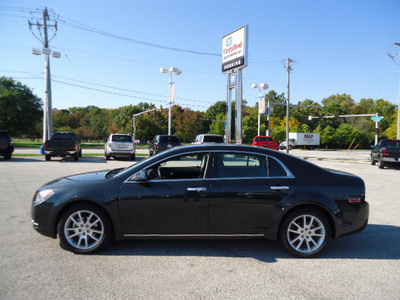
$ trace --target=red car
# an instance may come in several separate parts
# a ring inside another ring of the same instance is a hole
[[[279,142],[272,140],[274,139],[270,136],[256,136],[254,139],[252,144],[253,146],[264,147],[275,150],[279,150]]]

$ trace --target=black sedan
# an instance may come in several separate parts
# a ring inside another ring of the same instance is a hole
[[[320,253],[331,239],[362,231],[366,227],[370,208],[365,200],[365,186],[363,180],[357,176],[326,170],[293,156],[258,147],[237,145],[194,145],[174,148],[144,160],[128,168],[82,174],[60,178],[41,187],[34,195],[32,206],[32,222],[35,229],[42,234],[54,238],[58,235],[63,248],[78,253],[91,253],[101,249],[114,239],[118,240],[136,238],[237,238],[260,237],[281,241],[290,254],[300,257],[311,257]]]

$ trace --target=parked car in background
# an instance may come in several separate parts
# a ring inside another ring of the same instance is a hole
[[[182,145],[178,137],[174,135],[157,135],[154,139],[154,140],[150,142],[149,149],[149,155],[151,156],[165,150],[170,149],[174,147]]]
[[[279,142],[275,141],[274,140],[271,136],[256,136],[253,141],[252,145],[254,146],[263,147],[275,150],[279,150]]]
[[[12,158],[12,154],[14,151],[14,144],[12,139],[7,131],[0,131],[0,156],[3,156],[5,160],[9,160]]]
[[[400,165],[400,140],[388,140],[382,139],[384,140],[380,140],[377,146],[375,146],[371,152],[371,164],[374,165],[378,162],[378,166],[382,169],[386,166],[391,164],[395,164]]]
[[[135,155],[136,147],[131,135],[127,134],[111,134],[107,140],[104,151],[105,156],[108,161],[111,157],[115,159],[124,157],[125,158],[130,158],[131,160],[135,160]]]
[[[295,139],[289,139],[289,150],[290,150],[296,147],[296,143]],[[284,141],[279,144],[279,149],[282,150],[286,149],[286,138]]]
[[[46,161],[50,161],[52,157],[62,157],[71,156],[77,162],[81,156],[82,158],[82,149],[80,140],[76,133],[68,132],[55,132],[52,136],[50,140],[47,140],[44,144],[44,148]]]
[[[191,144],[212,144],[221,143],[225,143],[224,138],[222,135],[214,134],[201,134],[196,136],[195,141]]]
[[[240,145],[215,144],[211,145],[193,145],[175,148],[144,160],[130,167],[70,176],[51,181],[40,188],[34,194],[31,209],[33,227],[41,234],[54,238],[59,237],[63,248],[75,253],[86,254],[100,250],[113,240],[140,238],[264,238],[281,241],[288,252],[295,256],[307,258],[320,254],[332,238],[337,238],[362,231],[367,225],[369,214],[369,206],[365,199],[365,184],[361,178],[347,173],[326,170],[306,161],[284,153],[263,148]]]

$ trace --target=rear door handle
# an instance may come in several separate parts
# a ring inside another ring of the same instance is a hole
[[[187,188],[187,191],[192,192],[203,192],[207,190],[207,188],[205,187],[191,187]]]
[[[289,188],[289,186],[271,186],[271,189],[274,190],[278,191],[283,190],[288,190]]]

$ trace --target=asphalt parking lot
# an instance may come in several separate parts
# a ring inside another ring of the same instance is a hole
[[[400,169],[381,169],[368,163],[364,156],[327,157],[314,151],[310,154],[302,152],[295,153],[320,166],[352,173],[364,178],[367,188],[367,200],[370,204],[370,220],[367,229],[362,233],[332,241],[329,247],[320,257],[313,259],[299,259],[289,256],[278,243],[265,240],[166,240],[126,241],[115,243],[102,252],[95,255],[75,255],[60,248],[58,241],[39,235],[31,226],[30,207],[34,191],[46,182],[62,176],[78,173],[129,166],[131,161],[106,161],[104,157],[84,157],[79,161],[55,159],[47,163],[43,157],[14,157],[9,161],[0,160],[0,213],[1,242],[0,247],[0,299],[400,299]]]

